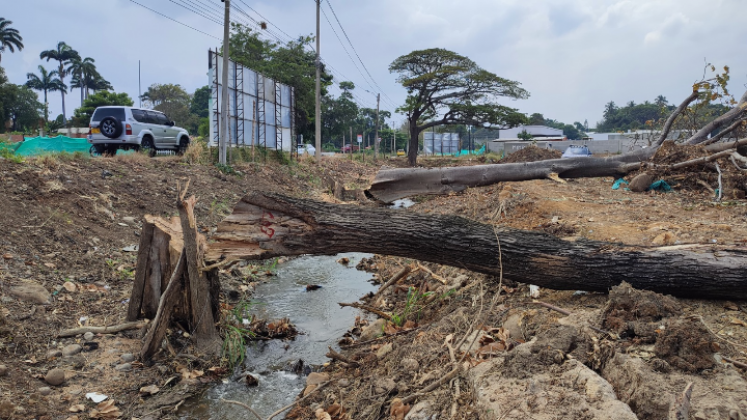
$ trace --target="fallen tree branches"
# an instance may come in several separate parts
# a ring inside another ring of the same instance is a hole
[[[102,327],[83,327],[65,330],[61,331],[58,335],[60,338],[77,336],[90,332],[96,334],[112,334],[127,330],[138,329],[142,328],[145,324],[143,321],[134,321],[117,325]]]
[[[496,276],[500,275],[500,265],[496,234],[500,235],[504,278],[558,290],[606,291],[624,281],[635,287],[683,297],[737,299],[747,298],[747,279],[743,274],[747,268],[747,253],[744,249],[707,245],[676,246],[657,248],[632,246],[584,240],[569,242],[544,233],[499,227],[453,216],[426,215],[387,209],[340,205],[289,197],[277,194],[255,192],[244,197],[227,219],[221,222],[206,255],[208,261],[227,259],[262,259],[303,254],[332,255],[343,252],[365,252],[405,257],[463,268]]]
[[[375,314],[384,319],[391,321],[392,319],[392,315],[382,311],[370,306],[362,304],[355,302],[357,303],[337,303],[341,307],[352,307],[358,309],[364,310]]]

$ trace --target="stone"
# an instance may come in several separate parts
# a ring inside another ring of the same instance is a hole
[[[385,378],[381,378],[375,382],[374,390],[377,394],[381,394],[385,392],[388,392],[396,388],[397,384],[392,378],[387,377]]]
[[[329,381],[330,377],[329,374],[320,372],[312,372],[307,378],[306,382],[307,386],[312,385],[316,386]]]
[[[346,378],[341,378],[337,383],[339,387],[344,388],[350,386],[350,380],[349,380]]]
[[[115,366],[115,370],[122,372],[128,372],[132,370],[132,366],[131,363],[125,363]]]
[[[46,358],[49,359],[60,357],[62,356],[62,351],[61,351],[58,349],[51,349],[53,350],[49,350],[46,355]]]
[[[71,344],[64,347],[63,346],[62,352],[62,356],[66,357],[70,357],[78,354],[82,351],[83,347],[81,345],[77,344]]]
[[[385,325],[386,321],[383,319],[378,319],[367,326],[363,328],[359,339],[361,341],[368,341],[378,337],[383,334],[383,329]]]
[[[6,366],[4,365],[0,365],[0,377],[3,377],[7,375],[8,374],[8,370]]]
[[[628,187],[630,191],[637,192],[645,192],[650,187],[654,180],[654,175],[647,172],[645,172],[638,175],[632,179]]]
[[[38,391],[41,395],[46,396],[50,395],[52,393],[52,389],[48,387],[40,387],[38,390]]]
[[[91,332],[86,332],[84,335],[84,340],[87,341],[92,341],[94,338],[94,334]]]
[[[129,363],[133,362],[135,361],[135,357],[134,355],[130,353],[126,353],[121,356],[121,358],[124,362]]]
[[[45,382],[53,386],[59,386],[65,382],[65,374],[63,370],[58,368],[54,368],[47,373],[45,377]]]
[[[387,343],[377,350],[376,355],[378,359],[382,359],[387,355],[392,352],[393,348],[393,344],[391,343]]]
[[[134,217],[129,217],[129,216],[127,217],[123,217],[122,220],[126,223],[135,223],[135,221],[136,221]]]
[[[411,408],[411,409],[405,417],[405,420],[436,420],[438,417],[438,412],[433,409],[433,404],[429,401],[421,401]]]
[[[660,246],[669,245],[673,245],[677,240],[676,236],[670,232],[663,232],[656,236],[652,241],[654,245]]]
[[[25,302],[39,304],[47,304],[51,303],[52,297],[51,295],[41,284],[33,282],[28,282],[8,289],[8,293],[15,298]]]
[[[403,370],[412,373],[416,373],[419,369],[419,363],[416,359],[410,358],[405,358],[401,360],[401,365]]]

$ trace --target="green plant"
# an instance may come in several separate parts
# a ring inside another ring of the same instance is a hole
[[[238,177],[239,173],[232,167],[233,166],[216,163],[215,166],[219,171],[227,175],[237,175]]]
[[[20,155],[16,155],[13,151],[7,148],[0,148],[0,158],[19,164],[23,163],[25,161],[24,157]]]
[[[222,357],[228,364],[231,369],[244,361],[246,353],[246,349],[249,340],[253,339],[256,335],[248,328],[254,316],[250,313],[252,307],[258,304],[250,301],[241,301],[225,314],[224,331],[224,340],[222,348]]]

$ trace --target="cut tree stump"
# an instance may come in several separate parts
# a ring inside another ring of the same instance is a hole
[[[231,215],[221,222],[206,255],[208,263],[226,260],[248,259],[252,260],[304,254],[332,255],[344,252],[363,252],[397,256],[444,264],[497,276],[501,273],[497,237],[502,253],[503,276],[507,279],[553,289],[598,291],[605,292],[624,281],[635,287],[683,297],[726,299],[747,299],[747,250],[712,246],[677,246],[657,248],[631,246],[584,240],[569,242],[547,234],[494,226],[454,216],[423,215],[405,211],[332,204],[268,193],[255,192],[244,197],[237,205]]]

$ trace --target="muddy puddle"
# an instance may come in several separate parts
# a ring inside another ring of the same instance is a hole
[[[293,402],[305,385],[305,375],[293,373],[293,367],[301,359],[305,366],[321,365],[329,360],[325,357],[328,345],[339,351],[337,343],[343,334],[352,326],[359,311],[352,308],[340,308],[337,302],[356,302],[362,296],[377,288],[369,282],[372,274],[354,269],[360,260],[371,255],[359,253],[348,253],[335,256],[304,256],[279,266],[275,277],[257,287],[253,300],[257,304],[253,311],[259,318],[276,319],[287,317],[303,334],[291,341],[274,340],[256,343],[248,349],[244,367],[236,370],[248,372],[259,378],[259,386],[249,388],[238,374],[205,392],[201,398],[188,404],[180,411],[180,419],[257,419],[244,408],[222,403],[220,399],[235,400],[247,404],[264,417]],[[306,285],[322,285],[318,290],[306,292]],[[336,261],[344,256],[351,261],[344,266]]]

